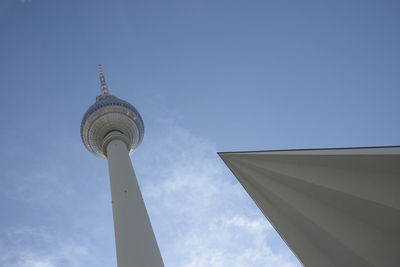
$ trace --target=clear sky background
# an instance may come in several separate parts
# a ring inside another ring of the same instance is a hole
[[[111,200],[106,161],[95,157],[86,150],[80,139],[79,127],[83,114],[100,92],[97,65],[102,62],[111,93],[133,104],[142,115],[145,125],[145,138],[132,159],[166,266],[214,267],[229,266],[301,266],[217,155],[221,151],[400,145],[399,103],[400,91],[400,1],[290,1],[214,0],[156,1],[98,0],[76,1],[34,0],[28,1],[0,0],[0,215],[0,266],[10,267],[116,266]]]

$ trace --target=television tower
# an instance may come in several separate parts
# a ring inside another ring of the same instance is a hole
[[[102,94],[96,97],[96,101],[84,114],[81,124],[81,137],[86,148],[95,155],[108,160],[109,173],[110,179],[117,259],[118,267],[159,267],[164,266],[151,224],[145,206],[129,155],[135,151],[142,141],[144,134],[144,124],[139,112],[129,103],[109,94],[101,65],[98,65],[99,69]]]

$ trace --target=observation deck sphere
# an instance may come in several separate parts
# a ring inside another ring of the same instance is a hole
[[[124,142],[126,143],[129,153],[132,154],[140,144],[144,135],[144,126],[143,121],[139,113],[131,104],[112,95],[101,95],[96,98],[96,102],[87,110],[83,117],[81,125],[81,137],[84,144],[89,151],[102,158],[106,158],[106,143],[104,146],[104,140],[106,136],[112,132],[117,132],[124,136]]]

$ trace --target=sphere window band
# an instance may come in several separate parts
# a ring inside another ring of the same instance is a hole
[[[132,105],[125,101],[117,98],[113,96],[109,95],[109,97],[113,97],[110,100],[110,98],[99,100],[88,109],[84,116],[82,120],[81,128],[81,130],[83,125],[82,124],[86,121],[87,117],[91,116],[94,112],[104,107],[111,106],[120,106],[125,108],[130,112],[131,112],[137,116],[134,117],[139,117],[141,121],[142,120],[139,113],[138,112]],[[120,101],[113,101],[114,99],[118,99]]]
[[[142,141],[144,133],[144,127],[142,119],[139,113],[132,105],[125,101],[117,98],[111,95],[97,97],[96,102],[89,108],[82,119],[81,128],[81,137],[88,150],[97,156],[104,158],[106,158],[106,148],[103,143],[105,136],[117,128],[121,135],[125,136],[124,141],[127,145],[128,150],[130,154],[133,153]]]

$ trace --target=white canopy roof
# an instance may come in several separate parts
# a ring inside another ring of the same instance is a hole
[[[306,266],[400,266],[400,147],[377,147],[367,148],[325,149],[218,153],[223,160],[298,258]]]

